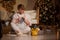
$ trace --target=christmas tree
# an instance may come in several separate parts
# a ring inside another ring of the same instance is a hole
[[[44,23],[42,24],[50,25],[55,24],[55,14],[56,12],[55,7],[51,1],[52,0],[44,0],[44,2],[40,7],[40,22]]]

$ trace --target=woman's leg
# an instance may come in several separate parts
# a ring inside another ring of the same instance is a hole
[[[28,26],[27,25],[23,32],[24,33],[29,33],[31,30],[32,29]]]
[[[28,26],[27,26],[23,23],[21,24],[19,24],[19,29],[20,29],[22,33],[26,33],[30,32],[31,28]]]
[[[12,27],[14,31],[15,29],[16,34],[18,35],[22,34],[21,29],[20,31],[19,26],[13,23],[11,23],[11,27]]]

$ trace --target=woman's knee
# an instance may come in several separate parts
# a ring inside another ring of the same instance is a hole
[[[31,31],[31,29],[32,28],[28,27],[28,31]]]

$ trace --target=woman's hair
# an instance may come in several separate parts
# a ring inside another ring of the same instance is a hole
[[[25,9],[23,4],[19,4],[17,7],[18,11],[19,9],[23,9],[24,10]]]

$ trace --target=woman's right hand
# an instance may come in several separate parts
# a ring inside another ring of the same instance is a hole
[[[19,23],[19,19],[16,19],[15,22],[18,23]]]

